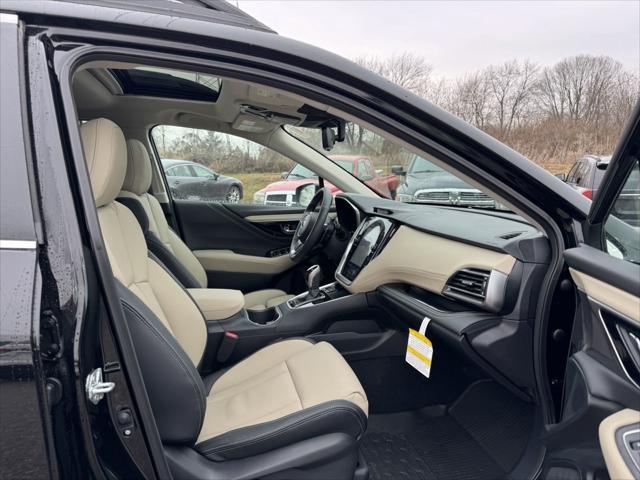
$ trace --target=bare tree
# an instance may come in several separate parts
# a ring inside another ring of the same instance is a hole
[[[611,57],[605,56],[580,55],[564,59],[553,66],[544,69],[538,84],[538,99],[544,113],[553,118],[567,118],[573,121],[583,121],[597,123],[601,121],[611,98],[615,93],[616,79],[620,77],[623,70],[622,65]]]
[[[483,72],[476,72],[467,75],[456,81],[453,94],[453,112],[464,120],[480,128],[484,128],[488,125],[490,116],[488,83]]]
[[[433,68],[423,57],[410,52],[404,52],[391,55],[389,58],[382,59],[376,56],[372,56],[360,57],[355,60],[356,63],[382,76],[392,82],[414,93],[421,95],[426,90]]]
[[[431,78],[425,86],[426,88],[420,93],[424,98],[444,109],[448,111],[454,111],[454,105],[453,90],[451,86],[451,82],[447,79],[442,77],[438,79]]]
[[[530,104],[533,94],[538,68],[536,64],[526,60],[522,62],[512,60],[501,65],[488,67],[484,74],[487,84],[490,106],[499,138],[505,139],[515,125],[522,123],[522,118]]]
[[[624,71],[621,71],[615,80],[609,107],[611,120],[615,124],[621,127],[626,123],[635,105],[640,98],[640,75]]]

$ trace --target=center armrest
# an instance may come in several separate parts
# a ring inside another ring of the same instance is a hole
[[[241,311],[244,307],[244,296],[241,291],[229,289],[216,289],[194,288],[186,289],[200,309],[206,320],[221,320],[231,317]]]

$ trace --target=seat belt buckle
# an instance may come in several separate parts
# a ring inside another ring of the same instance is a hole
[[[225,332],[218,350],[216,359],[219,363],[223,363],[227,361],[230,357],[234,350],[237,343],[239,339],[239,335],[234,332],[227,331]]]

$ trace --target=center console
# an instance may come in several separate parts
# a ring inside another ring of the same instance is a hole
[[[335,274],[336,281],[320,286],[322,273],[317,265],[310,267],[305,276],[308,290],[277,306],[261,310],[242,309],[223,321],[208,321],[209,342],[202,362],[204,371],[236,362],[277,339],[295,336],[310,336],[316,340],[327,340],[343,353],[355,352],[369,348],[387,334],[380,330],[376,322],[370,319],[376,316],[371,311],[370,300],[366,293],[351,293],[347,288],[384,247],[395,230],[395,223],[385,218],[372,216],[363,220],[354,233],[346,248]]]
[[[349,294],[339,283],[335,282],[317,288],[319,292],[315,295],[311,295],[309,291],[302,293],[287,301],[287,306],[292,309],[304,307],[308,307],[340,298]]]
[[[377,217],[367,217],[359,226],[354,233],[352,238],[348,245],[338,266],[336,272],[336,279],[341,283],[346,286],[350,285],[364,267],[377,255],[387,242],[394,230],[394,223],[385,218]]]

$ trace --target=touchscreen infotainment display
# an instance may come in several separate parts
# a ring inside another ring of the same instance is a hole
[[[355,250],[349,259],[349,263],[353,264],[356,267],[363,267],[364,262],[371,252],[378,240],[382,231],[381,225],[375,225],[366,232],[360,240]]]
[[[378,249],[389,232],[392,226],[392,222],[386,219],[378,217],[370,217],[364,221],[356,231],[349,249],[345,252],[338,269],[336,273],[336,277],[341,283],[350,284],[373,257],[376,253],[374,250]]]

